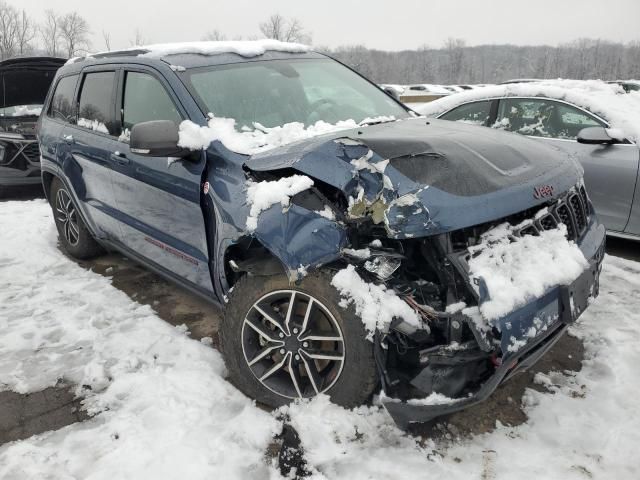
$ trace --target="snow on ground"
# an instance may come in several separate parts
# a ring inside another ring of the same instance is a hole
[[[640,92],[625,93],[621,86],[614,84],[610,84],[597,80],[546,80],[538,82],[496,85],[470,90],[452,95],[419,105],[410,105],[413,109],[424,115],[435,117],[461,104],[484,99],[514,96],[540,96],[565,101],[584,108],[606,120],[612,128],[622,131],[626,138],[636,142],[640,141]]]
[[[219,352],[189,338],[181,331],[160,320],[150,307],[140,305],[110,285],[109,279],[82,268],[64,256],[56,247],[56,234],[49,207],[44,201],[0,203],[0,279],[0,389],[27,393],[55,385],[60,378],[79,387],[77,392],[88,396],[84,403],[88,411],[97,415],[91,420],[0,448],[0,477],[4,480],[35,478],[137,478],[267,478],[273,470],[263,460],[265,448],[281,427],[272,415],[261,410],[223,379],[225,368]]]
[[[259,409],[223,379],[224,369],[220,354],[160,320],[149,307],[139,305],[111,285],[109,279],[82,268],[57,250],[55,228],[45,201],[0,203],[0,388],[22,392],[36,391],[61,379],[91,388],[82,390],[88,410],[96,415],[90,420],[0,447],[0,477],[4,480],[89,478],[93,479],[238,478],[279,478],[279,474],[263,457],[271,436],[281,430],[280,413],[287,414],[300,436],[313,479],[462,479],[479,478],[512,479],[636,479],[640,464],[636,451],[640,441],[640,383],[637,369],[640,364],[640,264],[613,257],[606,257],[600,296],[571,331],[585,342],[586,357],[580,373],[558,372],[536,378],[554,393],[527,391],[524,404],[530,420],[517,427],[498,426],[492,433],[461,439],[421,442],[397,429],[382,408],[371,406],[349,411],[330,404],[326,396],[270,414]]]
[[[286,177],[273,181],[263,181],[259,182],[249,181],[247,184],[247,203],[250,207],[250,211],[246,221],[246,226],[248,231],[253,231],[257,228],[258,216],[263,211],[278,203],[284,208],[289,205],[290,198],[301,192],[310,188],[313,186],[313,180],[305,175],[294,175],[290,177]]]

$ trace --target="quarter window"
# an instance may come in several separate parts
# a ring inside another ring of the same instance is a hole
[[[123,126],[125,134],[137,123],[156,120],[170,120],[178,124],[182,121],[182,117],[177,110],[174,103],[166,90],[160,82],[155,78],[148,74],[136,72],[127,72],[124,92],[123,107]]]
[[[486,126],[489,120],[491,105],[491,101],[480,101],[462,105],[448,112],[440,117],[445,120],[455,121],[475,125]]]
[[[102,133],[109,134],[113,134],[115,130],[113,120],[113,103],[112,103],[115,72],[99,72],[86,74],[84,80],[80,96],[79,105],[79,109],[78,126]]]
[[[75,115],[74,108],[74,96],[78,75],[72,75],[60,79],[56,86],[51,102],[48,113],[50,117],[64,121],[73,123]]]

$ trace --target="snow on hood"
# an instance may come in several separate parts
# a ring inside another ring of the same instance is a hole
[[[416,111],[427,116],[436,117],[457,106],[468,102],[492,98],[520,96],[538,96],[561,100],[574,104],[591,112],[603,118],[608,122],[610,127],[624,132],[625,137],[637,143],[640,139],[640,92],[626,93],[620,85],[607,83],[597,80],[547,80],[539,82],[519,83],[489,86],[459,93],[416,107]]]
[[[159,58],[171,55],[184,54],[196,54],[209,56],[226,53],[234,53],[249,58],[261,55],[268,51],[274,51],[294,53],[305,53],[311,50],[309,46],[297,43],[283,42],[271,39],[264,39],[252,41],[208,41],[186,42],[155,44],[140,46],[136,46],[126,49],[120,50],[123,52],[140,51],[139,56],[154,58]],[[75,57],[68,60],[67,64],[75,63],[82,57]],[[114,52],[100,52],[86,56],[89,58],[95,56]]]
[[[290,143],[328,133],[355,128],[359,125],[353,120],[341,121],[335,124],[319,121],[312,125],[306,127],[302,123],[294,122],[270,128],[255,122],[253,131],[245,125],[241,131],[237,131],[235,120],[230,118],[211,117],[208,122],[208,126],[201,126],[189,120],[183,121],[179,127],[179,146],[193,150],[206,149],[214,141],[218,140],[228,149],[237,153],[249,155],[267,151]],[[365,119],[372,124],[375,119]]]

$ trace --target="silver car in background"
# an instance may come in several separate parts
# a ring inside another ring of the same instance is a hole
[[[640,240],[640,192],[636,194],[640,156],[638,141],[640,137],[640,93],[627,93],[618,85],[597,81],[580,81],[559,80],[498,85],[450,96],[417,108],[420,113],[442,119],[469,123],[518,133],[551,144],[575,156],[583,164],[585,182],[598,214],[611,235]]]

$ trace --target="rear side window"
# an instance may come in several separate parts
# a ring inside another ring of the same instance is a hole
[[[111,71],[109,72],[101,72],[89,73],[85,75],[80,95],[79,104],[78,126],[102,133],[109,134],[115,134],[115,128],[113,118],[113,92],[115,76],[115,72]]]
[[[475,125],[486,126],[489,120],[491,107],[491,101],[480,101],[462,105],[448,112],[440,117],[441,119],[460,122]]]
[[[157,79],[148,74],[136,72],[127,72],[124,92],[123,109],[123,126],[125,130],[130,130],[135,124],[148,121],[159,120],[170,120],[178,124],[183,120],[167,91]]]
[[[50,117],[66,122],[73,123],[75,119],[74,102],[74,96],[78,75],[73,75],[61,78],[56,87],[52,98],[48,113]]]

